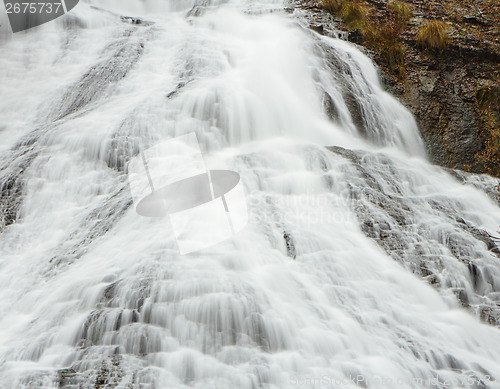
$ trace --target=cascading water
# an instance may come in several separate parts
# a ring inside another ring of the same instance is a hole
[[[499,204],[485,192],[499,182],[486,177],[451,174],[426,162],[424,149],[411,114],[381,88],[373,63],[349,43],[313,34],[284,11],[282,2],[128,0],[119,2],[103,1],[79,4],[68,16],[30,32],[4,36],[0,42],[0,170],[0,388],[350,388],[500,388],[500,337],[497,307],[500,302],[500,253],[495,237],[500,224]],[[127,180],[127,162],[146,146],[194,131],[211,167],[238,171],[244,184],[250,220],[246,228],[233,239],[197,253],[180,256],[168,219],[144,218],[135,213]]]

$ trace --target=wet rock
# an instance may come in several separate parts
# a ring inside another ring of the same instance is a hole
[[[126,31],[122,39],[112,44],[106,48],[107,58],[100,63],[91,67],[81,78],[79,81],[67,89],[56,108],[51,115],[54,121],[64,118],[81,110],[101,97],[107,89],[124,78],[137,62],[144,52],[144,44],[142,39],[132,39],[133,31]]]
[[[178,95],[178,93],[191,81],[189,80],[187,81],[178,83],[175,89],[167,94],[166,97],[169,99],[171,99]]]
[[[290,234],[286,232],[284,232],[283,237],[285,240],[287,252],[287,256],[292,258],[295,259],[296,259],[296,253],[295,246],[293,242],[292,238]]]
[[[79,376],[77,372],[73,369],[71,368],[65,368],[67,369],[62,369],[58,371],[58,377],[59,381],[58,383],[61,388],[71,387],[71,385],[78,385],[80,382]]]
[[[18,218],[23,199],[24,185],[24,176],[32,162],[38,156],[39,150],[34,144],[43,131],[35,130],[11,150],[8,154],[5,160],[9,161],[0,166],[0,232],[7,227],[15,223]]]
[[[356,30],[349,31],[348,34],[348,40],[351,42],[358,44],[362,44],[363,42],[363,37],[361,29],[354,29]]]
[[[323,34],[324,32],[324,30],[323,25],[318,25],[312,24],[314,25],[310,25],[310,29],[320,34]]]
[[[124,16],[119,17],[121,18],[122,22],[135,25],[145,26],[149,26],[153,24],[154,24],[154,22],[148,21],[146,21],[140,18],[134,17]]]
[[[338,116],[338,111],[332,98],[327,92],[324,92],[323,97],[323,106],[324,110],[329,118],[333,121],[334,121],[338,120],[339,114]]]
[[[64,266],[69,266],[87,252],[89,246],[100,237],[104,236],[123,216],[133,202],[129,194],[128,183],[125,175],[119,188],[94,209],[90,210],[87,216],[83,219],[82,224],[71,233],[69,239],[58,247],[55,251],[62,254],[54,255],[49,262],[46,271],[46,275],[57,272],[57,267]]]
[[[439,290],[451,289],[463,306],[468,308],[488,323],[496,325],[500,322],[500,305],[498,305],[500,285],[497,281],[500,240],[477,227],[461,209],[460,205],[441,198],[426,198],[424,207],[421,199],[407,197],[397,168],[392,162],[383,156],[361,151],[348,150],[340,147],[328,147],[330,151],[344,158],[351,163],[349,168],[345,167],[345,174],[349,175],[350,186],[348,196],[364,234],[375,241],[385,252],[408,269],[421,277]],[[419,213],[425,208],[430,220],[437,214],[441,220],[449,221],[438,228],[424,224],[416,225],[414,215]],[[480,177],[463,173],[462,182],[466,185],[473,185],[482,190],[488,188],[493,179],[485,181],[486,185],[482,186]]]
[[[472,24],[484,26],[488,26],[492,23],[480,17],[476,16],[464,16],[463,19],[464,22]]]

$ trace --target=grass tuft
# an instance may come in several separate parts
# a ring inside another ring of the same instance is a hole
[[[412,14],[411,8],[402,0],[392,0],[389,6],[390,12],[389,19],[382,21],[378,20],[372,11],[375,8],[364,5],[360,0],[321,0],[321,7],[331,13],[340,16],[349,30],[360,29],[366,46],[375,51],[381,58],[392,72],[404,79],[406,73],[404,65],[405,55],[405,47],[401,41],[401,35]]]
[[[344,3],[344,0],[322,0],[321,3],[321,8],[322,8],[329,12],[333,14],[337,13],[341,10]]]
[[[413,14],[413,13],[409,5],[401,1],[391,1],[388,6],[389,10],[390,9],[394,16],[397,22],[399,22],[405,24],[409,21]]]
[[[442,49],[446,47],[448,43],[450,38],[448,32],[448,26],[445,22],[436,20],[427,22],[423,27],[421,27],[417,33],[416,38],[417,43],[422,46],[431,49]]]
[[[384,25],[368,25],[363,30],[363,38],[367,46],[376,51],[388,66],[399,75],[404,76],[405,72],[404,68],[405,52],[405,46],[399,41],[400,32],[399,28],[393,24],[389,23]]]
[[[369,9],[361,4],[357,2],[344,2],[341,11],[341,15],[344,22],[350,29],[362,28],[366,21],[369,13]]]
[[[476,93],[476,99],[478,103],[480,108],[486,107],[491,108],[496,107],[498,110],[500,107],[500,86],[486,86],[479,89]]]

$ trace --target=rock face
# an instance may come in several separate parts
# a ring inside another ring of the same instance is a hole
[[[398,33],[397,42],[403,45],[403,56],[401,67],[395,69],[394,63],[375,48],[370,46],[363,38],[363,33],[375,24],[379,26],[397,22],[391,9],[392,1],[372,0],[358,0],[360,4],[370,11],[366,25],[360,29],[348,25],[342,18],[341,11],[330,16],[335,27],[346,32],[346,38],[357,44],[366,45],[383,73],[382,77],[389,90],[398,97],[413,113],[419,125],[429,156],[434,163],[450,168],[479,173],[487,173],[500,178],[500,3],[492,1],[478,2],[467,0],[456,0],[449,2],[417,0],[409,0],[405,3],[413,14]],[[441,20],[447,23],[450,40],[444,49],[427,49],[417,44],[416,33],[428,20]],[[321,0],[305,1],[299,0],[297,6],[307,10],[308,20],[327,31],[332,29],[321,6]]]
[[[468,98],[464,96],[463,83],[467,77],[467,70],[461,67],[447,66],[443,69],[430,69],[427,65],[413,70],[407,88],[403,89],[400,95],[407,105],[414,112],[427,145],[429,153],[434,162],[447,167],[464,169],[468,166],[475,166],[476,154],[481,152],[485,139],[478,117]]]
[[[453,43],[446,49],[440,52],[421,50],[408,39],[406,62],[407,79],[403,82],[393,80],[394,86],[393,91],[414,114],[416,118],[427,146],[428,152],[433,162],[446,167],[479,173],[488,173],[498,177],[500,173],[500,107],[499,103],[500,89],[500,44],[490,46],[485,42],[478,42],[477,46],[462,46],[461,42]]]

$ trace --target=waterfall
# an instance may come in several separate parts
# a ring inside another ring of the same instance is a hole
[[[500,182],[490,177],[449,171],[429,164],[413,115],[382,88],[376,68],[367,56],[348,42],[312,33],[281,1],[98,0],[81,3],[64,17],[27,32],[0,34],[0,388],[215,388],[219,389],[296,388],[500,388],[500,249],[498,243],[500,211],[494,188]],[[180,255],[169,218],[146,218],[135,212],[127,175],[130,160],[163,141],[194,133],[209,168],[238,172],[249,210],[247,226],[228,240],[198,252]]]

